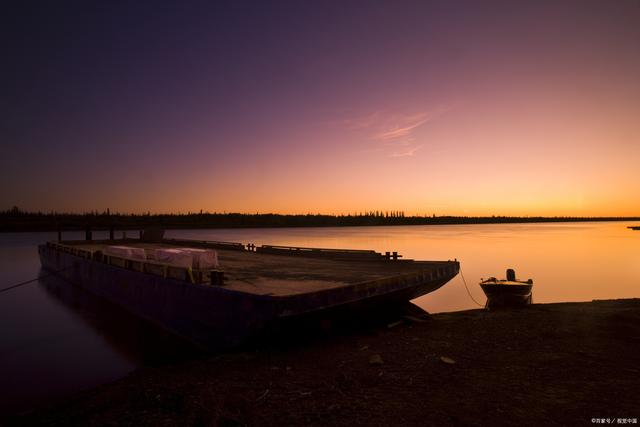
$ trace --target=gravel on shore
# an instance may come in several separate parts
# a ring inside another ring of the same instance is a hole
[[[428,320],[408,319],[371,329],[338,333],[255,349],[197,359],[176,365],[140,369],[123,379],[77,395],[56,406],[41,409],[7,421],[9,425],[102,426],[220,426],[243,425],[276,426],[299,425],[363,426],[492,425],[591,425],[608,418],[616,425],[621,419],[640,422],[640,298],[574,303],[536,304],[526,308],[495,311],[475,310],[432,315]]]

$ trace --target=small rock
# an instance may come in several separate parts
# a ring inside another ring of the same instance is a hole
[[[445,356],[441,356],[440,359],[443,363],[450,364],[452,364],[450,365],[456,364],[456,361],[450,358]]]
[[[383,365],[384,363],[383,359],[382,358],[379,354],[375,354],[371,356],[369,360],[369,364],[372,365],[376,366],[377,365]]]
[[[363,351],[368,349],[370,347],[367,345],[365,345],[361,347],[360,346],[359,351]]]
[[[406,315],[402,318],[410,322],[415,323],[423,323],[428,321],[430,319],[426,318],[422,318],[410,315]]]

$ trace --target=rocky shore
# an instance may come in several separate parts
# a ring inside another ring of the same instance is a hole
[[[407,318],[372,328],[336,333],[227,354],[201,358],[177,365],[141,369],[123,379],[75,396],[62,404],[42,409],[5,421],[10,425],[96,426],[113,425],[135,426],[328,425],[334,426],[519,425],[590,425],[611,419],[611,423],[640,423],[640,299],[579,303],[537,304],[527,308],[496,311],[475,310],[433,315],[427,319]]]

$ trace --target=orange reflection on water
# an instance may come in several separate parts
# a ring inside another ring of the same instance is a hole
[[[372,249],[379,251],[397,251],[407,258],[422,260],[439,260],[456,259],[461,262],[461,270],[475,299],[483,303],[485,298],[478,284],[480,279],[492,276],[504,277],[506,268],[514,268],[519,279],[534,279],[533,300],[538,303],[640,297],[640,231],[632,231],[626,226],[638,224],[622,222],[591,222],[587,223],[454,225],[431,226],[296,228],[271,229],[170,231],[171,235],[235,241],[246,243],[339,248]],[[462,280],[460,275],[437,291],[413,301],[430,312],[461,310],[477,307],[465,292]]]

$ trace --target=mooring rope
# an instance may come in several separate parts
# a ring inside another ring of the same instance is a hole
[[[33,279],[29,280],[4,288],[0,289],[0,293],[19,287],[23,286],[28,284],[39,280],[39,279],[47,277],[57,273],[68,269],[72,267],[65,267],[67,268],[60,269],[37,277]]]
[[[485,305],[479,303],[472,295],[468,287],[461,268],[460,267],[459,272],[461,277],[463,281],[467,293],[473,302],[484,309]]]

